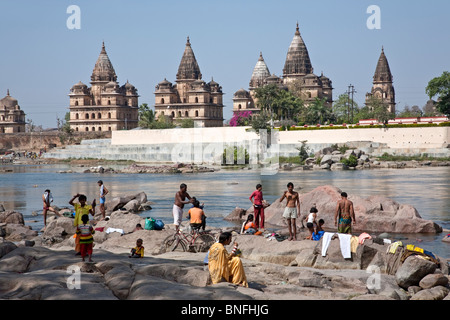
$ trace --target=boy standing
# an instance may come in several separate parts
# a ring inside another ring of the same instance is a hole
[[[296,224],[296,220],[300,212],[300,201],[298,192],[294,191],[294,186],[292,182],[289,182],[287,185],[288,190],[284,192],[284,193],[280,199],[281,203],[286,197],[287,203],[283,215],[284,218],[287,219],[289,232],[289,241],[296,240],[296,233],[297,229]]]
[[[100,188],[100,210],[102,214],[102,219],[105,219],[105,199],[106,193],[107,195],[109,191],[108,190],[104,185],[102,180],[100,180],[98,181],[98,185]]]
[[[91,225],[89,223],[89,216],[84,214],[81,218],[81,219],[83,223],[82,225],[78,225],[77,230],[77,234],[81,235],[80,236],[80,250],[83,263],[85,261],[85,257],[87,254],[89,258],[89,262],[92,262],[92,252],[93,244],[94,238],[93,240],[93,235],[95,231]]]
[[[48,189],[47,189],[42,196],[43,204],[43,210],[44,222],[44,226],[46,226],[46,224],[47,212],[50,211],[54,212],[57,215],[61,217],[61,216],[58,211],[57,211],[52,207],[51,206],[51,202],[53,202],[53,198],[50,190]]]
[[[264,229],[264,215],[263,198],[262,187],[261,183],[256,185],[256,190],[253,192],[249,198],[252,203],[254,208],[255,218],[255,223],[257,228],[260,229],[258,228]]]

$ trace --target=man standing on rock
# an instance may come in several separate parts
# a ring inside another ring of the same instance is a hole
[[[284,192],[282,196],[279,201],[282,202],[286,197],[287,203],[283,215],[284,218],[287,219],[289,232],[289,241],[296,240],[296,234],[297,230],[296,223],[296,217],[297,219],[300,212],[300,201],[298,192],[294,191],[294,186],[292,182],[289,182],[287,185],[288,190]]]
[[[351,223],[356,224],[356,221],[354,209],[352,201],[348,200],[346,191],[341,193],[341,198],[338,202],[335,213],[335,226],[338,226],[338,233],[344,233],[351,234],[352,230]]]
[[[255,223],[257,228],[260,229],[264,229],[264,209],[263,198],[262,187],[261,183],[256,185],[256,190],[251,194],[249,198],[254,208]]]
[[[176,227],[176,231],[178,232],[180,224],[181,224],[183,216],[183,212],[184,204],[192,203],[194,201],[193,200],[187,192],[187,185],[183,183],[180,185],[180,189],[175,195],[175,199],[173,207],[173,211],[174,223]],[[190,199],[188,200],[190,201],[185,201],[186,198]]]
[[[102,180],[100,180],[98,181],[98,185],[100,188],[100,210],[102,215],[102,219],[105,219],[105,207],[106,197],[105,199],[106,193],[107,195],[109,191],[108,190],[104,185]]]

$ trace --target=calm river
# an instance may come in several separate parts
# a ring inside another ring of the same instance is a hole
[[[0,201],[7,210],[16,210],[23,214],[27,225],[38,231],[43,227],[42,204],[41,197],[45,189],[51,189],[54,199],[54,204],[60,207],[69,207],[68,202],[73,194],[80,193],[86,194],[89,202],[98,194],[97,180],[102,179],[110,192],[109,198],[137,193],[143,191],[147,194],[149,200],[155,203],[152,210],[140,214],[144,217],[149,216],[160,219],[167,223],[172,223],[172,206],[175,193],[183,182],[187,184],[189,193],[205,203],[205,212],[208,217],[207,224],[217,226],[232,226],[222,219],[236,207],[250,208],[249,196],[257,183],[262,183],[264,198],[270,202],[280,197],[288,182],[292,181],[296,187],[301,187],[300,193],[306,193],[321,185],[333,185],[348,193],[366,197],[373,195],[380,195],[388,197],[400,203],[413,205],[424,219],[433,220],[445,229],[450,229],[450,167],[442,167],[407,169],[387,169],[348,171],[316,171],[282,172],[269,176],[261,176],[258,170],[222,170],[217,172],[181,175],[173,174],[101,174],[81,173],[86,168],[74,167],[67,165],[1,165],[0,169],[12,169],[12,172],[0,173]],[[405,242],[417,245],[450,260],[450,244],[440,241],[444,237],[443,233],[438,235],[392,235],[392,237],[402,238]],[[58,173],[58,171],[72,169],[75,173]],[[38,212],[39,216],[33,216],[31,212]]]

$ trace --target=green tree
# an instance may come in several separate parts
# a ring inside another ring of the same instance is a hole
[[[144,103],[139,106],[139,126],[143,128],[150,129],[155,120],[155,115],[154,111],[150,109],[147,103]]]
[[[315,98],[314,102],[309,105],[306,108],[305,113],[305,119],[306,123],[311,124],[321,124],[325,123],[325,122],[333,119],[332,113],[330,108],[325,104],[326,100],[325,98],[321,99],[317,98]]]
[[[439,77],[434,78],[430,80],[426,88],[426,92],[430,99],[430,101],[433,97],[438,96],[437,106],[436,106],[439,111],[445,115],[450,116],[450,72],[444,71],[442,75]]]
[[[387,124],[389,120],[394,119],[395,119],[395,114],[389,112],[387,104],[385,104],[381,99],[371,96],[368,101],[367,105],[373,114],[373,117],[379,122],[385,124]]]
[[[183,119],[181,122],[181,128],[194,128],[194,120],[192,119]]]
[[[139,123],[138,121],[139,126],[145,129],[150,129],[154,123],[155,119],[155,115],[154,111],[149,108],[147,103],[144,103],[139,106]]]
[[[336,119],[336,123],[338,124],[347,123],[349,122],[349,111],[351,115],[351,107],[353,103],[353,119],[355,119],[355,113],[356,115],[358,109],[358,105],[355,101],[351,99],[349,100],[348,94],[344,93],[340,95],[339,95],[338,99],[333,103],[332,111]]]

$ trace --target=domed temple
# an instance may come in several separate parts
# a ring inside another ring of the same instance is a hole
[[[177,72],[175,84],[165,79],[156,85],[155,90],[155,115],[157,118],[163,116],[169,117],[174,123],[180,123],[185,119],[193,119],[195,127],[223,127],[223,97],[222,87],[212,79],[208,83],[203,80],[201,72],[193,51],[188,37],[184,52]]]
[[[91,87],[89,87],[81,81],[72,86],[69,94],[70,100],[70,128],[76,131],[105,131],[126,130],[138,127],[138,96],[137,89],[127,81],[124,85],[120,86],[117,80],[117,76],[110,60],[106,52],[105,46],[103,42],[101,51],[94,68],[91,77]]]
[[[10,133],[25,132],[25,114],[18,104],[18,100],[10,96],[9,90],[8,88],[7,94],[4,98],[0,100],[0,133]]]
[[[248,91],[242,88],[236,92],[233,97],[233,112],[236,113],[242,111],[252,111],[252,114],[256,114],[260,111],[255,98],[255,90],[266,85],[274,84],[285,90],[290,90],[290,88],[296,88],[296,92],[300,92],[300,96],[306,105],[312,102],[317,98],[321,99],[325,98],[325,104],[331,108],[332,104],[332,81],[323,75],[323,73],[319,76],[315,75],[311,62],[307,48],[300,34],[298,22],[294,36],[288,50],[283,71],[282,78],[270,73],[261,52],[252,74]]]

